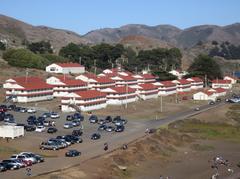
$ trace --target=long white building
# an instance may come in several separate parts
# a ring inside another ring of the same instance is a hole
[[[233,81],[229,80],[215,79],[217,80],[212,80],[212,88],[216,88],[231,89],[232,87],[232,82]]]
[[[135,74],[137,75],[133,75],[133,79],[134,78],[137,80],[138,84],[151,83],[157,82],[156,81],[156,77],[150,74]]]
[[[80,91],[68,94],[64,97],[62,98],[61,103],[61,110],[64,112],[72,112],[76,111],[76,108],[82,111],[91,111],[106,108],[107,105],[106,100],[107,102],[106,94],[96,90],[88,90],[86,91]]]
[[[176,94],[177,86],[176,84],[170,81],[163,81],[159,82],[156,82],[152,84],[155,85],[158,89],[158,95],[161,96],[166,96],[174,94]]]
[[[70,77],[63,76],[59,76],[57,77],[53,76],[46,79],[46,82],[51,85],[53,86],[53,96],[56,97],[63,97],[70,93],[77,91],[83,91],[88,89],[88,87],[87,83],[82,81],[83,80],[77,80],[69,78]]]
[[[15,77],[17,78],[12,78],[5,81],[3,85],[3,87],[6,91],[6,99],[10,98],[15,102],[23,103],[40,101],[49,100],[53,99],[53,87],[45,82],[41,79],[37,77]]]
[[[191,91],[191,82],[185,79],[181,79],[177,80],[173,80],[172,82],[176,84],[177,86],[177,92],[186,92]]]
[[[150,83],[145,83],[147,84],[140,84],[138,88],[137,89],[137,94],[141,100],[142,99],[145,100],[153,98],[157,98],[158,96],[158,88],[154,85]]]
[[[107,104],[114,105],[120,105],[128,103],[136,102],[138,99],[136,92],[136,90],[132,88],[126,86],[123,86],[119,87],[114,87],[101,90],[102,92],[106,93],[107,97]]]
[[[191,89],[195,90],[200,89],[202,89],[204,85],[204,84],[203,80],[197,77],[190,77],[192,78],[187,78],[186,80],[191,82]]]

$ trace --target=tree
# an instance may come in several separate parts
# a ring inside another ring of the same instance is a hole
[[[221,78],[222,77],[222,73],[220,69],[220,67],[215,61],[213,58],[206,55],[199,55],[194,61],[191,66],[190,66],[188,70],[192,76],[198,76],[202,78],[204,78],[204,77],[206,74],[208,78],[211,79]]]
[[[31,68],[44,69],[49,63],[50,62],[46,59],[26,49],[10,49],[10,50],[5,52],[3,55],[3,57],[10,65],[20,67]]]
[[[80,56],[79,51],[80,51],[80,47],[76,44],[72,43],[70,43],[66,46],[61,48],[59,52],[59,55],[63,57],[65,57],[72,60],[73,61],[74,61],[78,60]]]
[[[39,54],[53,53],[53,52],[50,42],[42,41],[38,42],[36,42],[28,44],[27,43],[27,48],[34,53]]]

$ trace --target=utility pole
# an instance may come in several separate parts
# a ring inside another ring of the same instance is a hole
[[[94,59],[94,73],[96,76],[96,59]]]
[[[26,84],[28,80],[28,76],[29,70],[30,69],[26,68],[25,78],[25,82]]]
[[[81,62],[82,58],[80,55],[79,59],[79,63],[81,66]]]
[[[127,105],[128,93],[128,84],[127,82],[126,89],[126,99],[125,108],[127,109],[128,106]]]
[[[205,81],[204,79],[205,83],[205,88],[207,88],[207,75],[205,73]]]
[[[161,94],[160,99],[160,111],[162,114],[163,110],[163,99]]]

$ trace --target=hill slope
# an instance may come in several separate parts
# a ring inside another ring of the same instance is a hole
[[[33,26],[29,24],[23,22],[3,15],[0,15],[0,39],[4,39],[7,40],[8,44],[11,46],[19,46],[26,40],[30,42],[34,42],[43,40],[48,41],[53,45],[54,49],[58,51],[61,47],[66,45],[71,42],[78,43],[87,43],[87,41],[79,35],[76,33],[66,30],[56,29],[48,27],[42,26]]]

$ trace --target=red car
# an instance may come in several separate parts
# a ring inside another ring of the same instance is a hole
[[[5,112],[3,113],[7,112],[7,109],[3,108],[0,108],[0,112]]]

